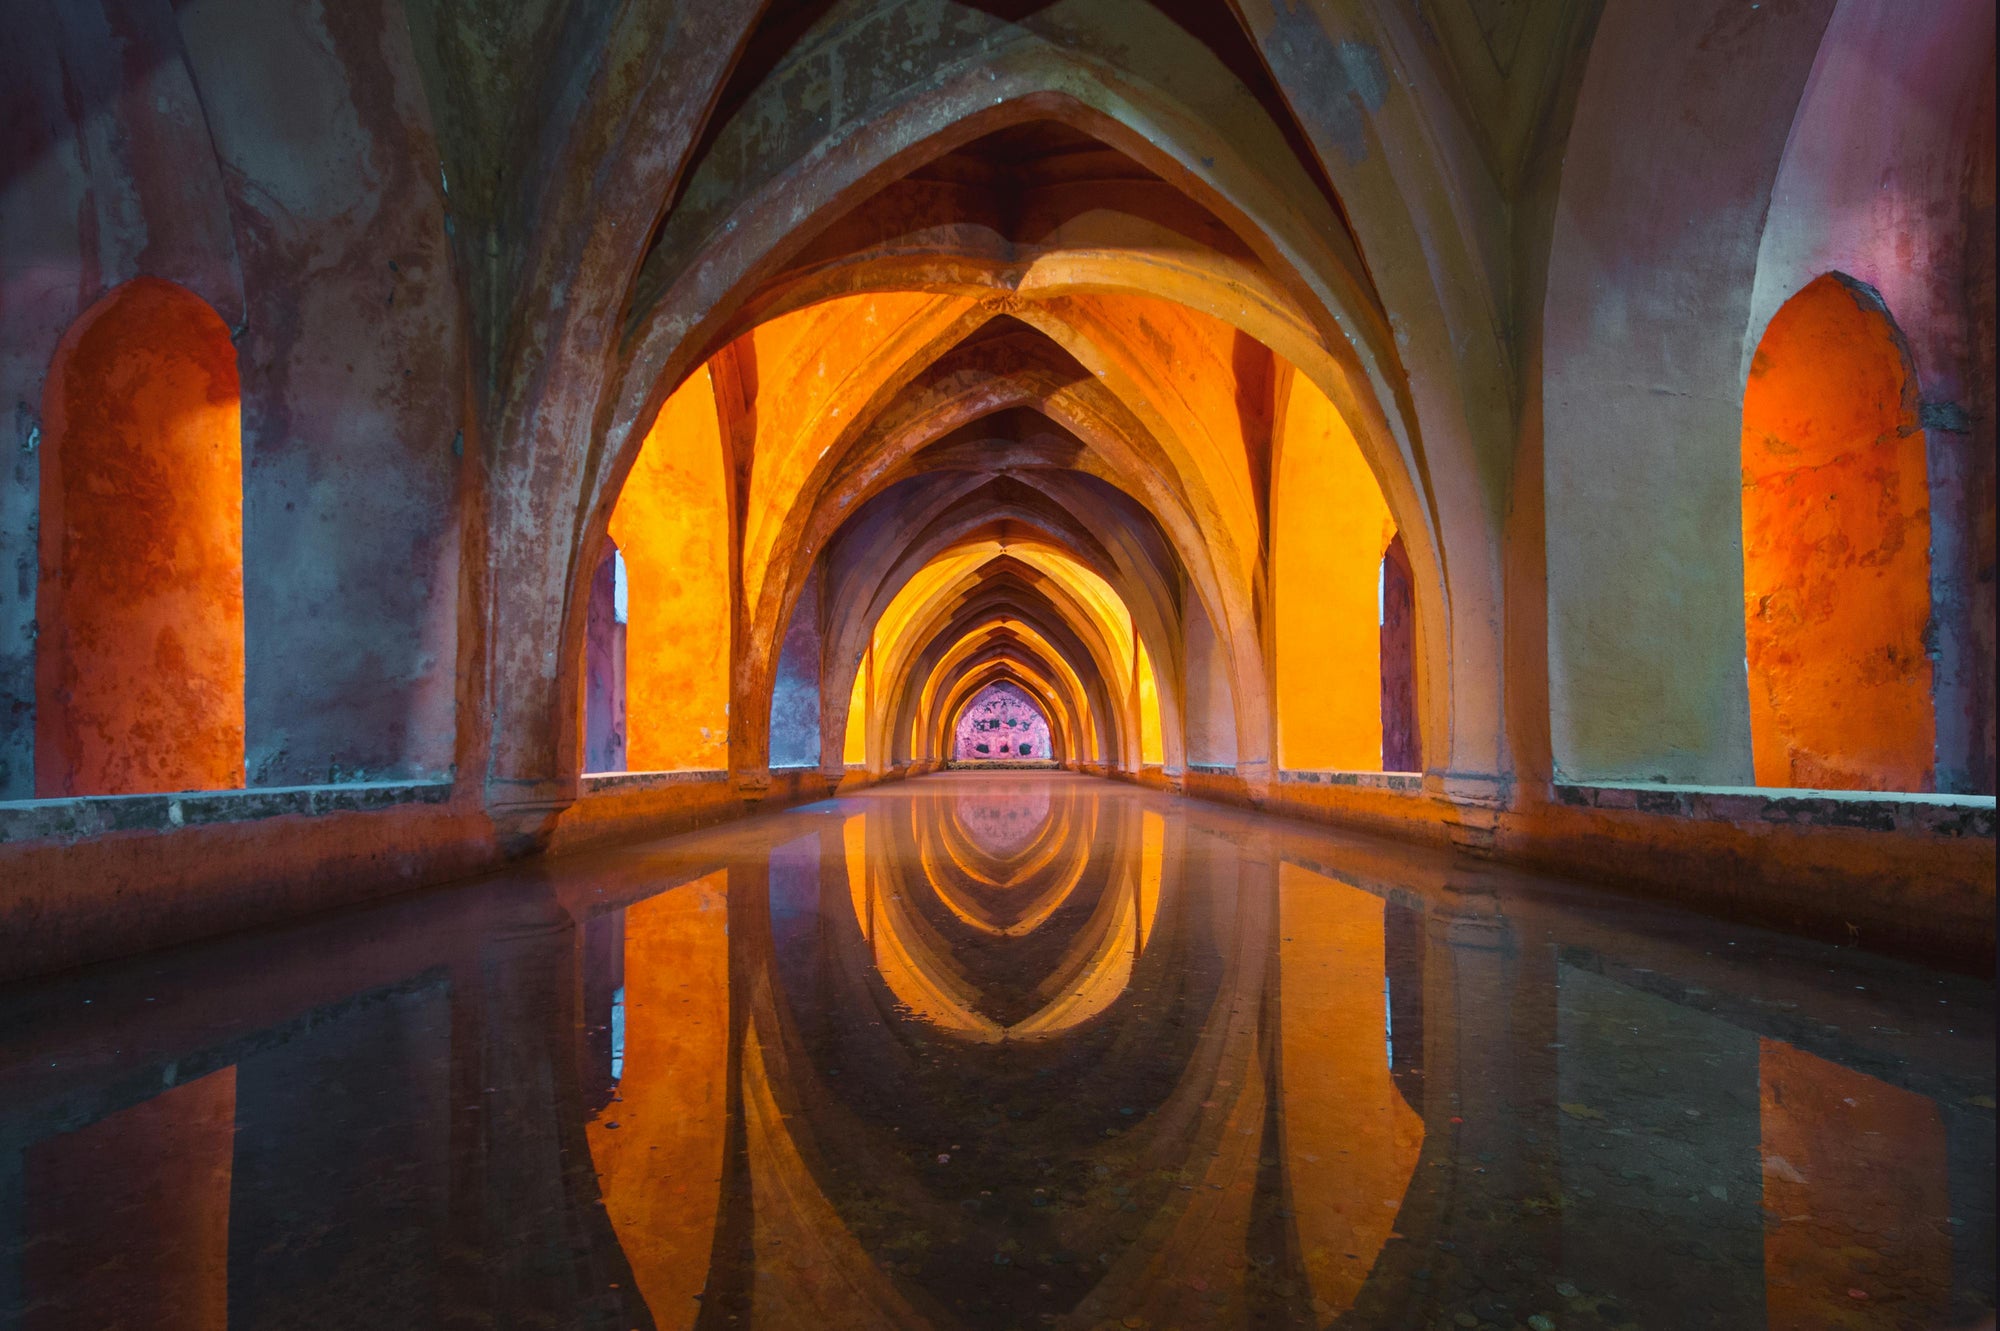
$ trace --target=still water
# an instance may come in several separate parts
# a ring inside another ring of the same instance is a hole
[[[1681,914],[1491,866],[1076,777],[966,774],[924,780],[0,993],[0,1325],[33,1328],[805,1327],[1890,1328],[1977,1325],[1994,1307],[1994,998],[1990,984]]]

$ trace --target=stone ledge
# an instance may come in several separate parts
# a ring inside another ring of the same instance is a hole
[[[727,783],[730,774],[721,768],[585,774],[581,779],[583,794],[620,793],[660,789],[689,784]]]
[[[164,832],[186,827],[254,821],[273,817],[371,811],[402,805],[448,803],[454,787],[450,778],[424,781],[363,782],[323,785],[60,798],[0,802],[0,846],[46,840],[77,840],[121,832]]]
[[[1555,802],[1572,807],[1660,815],[1741,825],[1758,824],[1914,833],[1946,837],[1994,838],[1996,800],[1989,796],[1740,787],[1674,786],[1639,783],[1558,783],[1552,789]]]
[[[1279,778],[1280,784],[1311,784],[1333,786],[1341,786],[1416,794],[1422,794],[1424,777],[1421,773],[1293,770],[1280,770]]]

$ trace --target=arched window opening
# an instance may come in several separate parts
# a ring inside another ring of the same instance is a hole
[[[589,624],[602,626],[607,665],[616,639],[616,738],[605,713],[606,748],[599,749],[587,714],[586,771],[714,770],[727,766],[731,625],[728,498],[722,439],[710,373],[705,367],[696,371],[666,402],[636,457],[609,522],[613,551],[595,572]],[[586,675],[597,677],[587,649]]]
[[[1382,769],[1393,772],[1418,772],[1423,767],[1421,733],[1417,707],[1414,578],[1402,536],[1399,532],[1390,542],[1379,565],[1378,612],[1382,737]]]
[[[1294,770],[1380,770],[1384,764],[1384,723],[1380,641],[1382,552],[1395,530],[1386,502],[1352,432],[1334,404],[1305,376],[1291,371],[1278,426],[1277,478],[1272,499],[1277,714],[1280,766]]]
[[[609,542],[592,578],[586,630],[586,746],[584,771],[595,773],[624,771],[627,767],[627,625],[629,617],[629,585],[625,562],[616,544]]]
[[[1923,791],[1934,788],[1935,724],[1929,649],[1931,532],[1924,439],[1919,423],[1914,373],[1899,333],[1875,292],[1839,274],[1828,274],[1801,289],[1772,318],[1754,357],[1745,390],[1742,441],[1742,516],[1747,669],[1755,780],[1761,786]]]
[[[57,350],[44,391],[35,746],[36,793],[48,797],[238,788],[244,784],[244,662],[242,479],[239,377],[229,329],[207,302],[172,282],[140,277],[110,292],[74,324]]]

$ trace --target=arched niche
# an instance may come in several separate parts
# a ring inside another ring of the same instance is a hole
[[[1742,515],[1746,652],[1755,779],[1759,786],[1920,791],[1933,789],[1936,731],[1929,650],[1931,529],[1925,451],[1911,358],[1889,313],[1873,290],[1837,272],[1814,279],[1782,306],[1764,331],[1745,382],[1742,436]]]
[[[1276,717],[1281,767],[1292,770],[1374,771],[1383,768],[1383,727],[1379,632],[1379,598],[1382,552],[1396,530],[1390,509],[1352,433],[1337,407],[1305,376],[1289,372],[1278,410],[1272,498],[1271,576],[1275,606]]]
[[[172,282],[142,276],[112,290],[76,321],[58,346],[44,389],[35,743],[36,794],[45,797],[235,788],[244,785],[244,631],[242,458],[238,367],[229,328],[204,300]]]
[[[626,605],[622,628],[624,737],[614,766],[593,768],[594,743],[586,715],[586,770],[713,770],[727,767],[732,629],[729,494],[724,448],[710,372],[704,365],[675,390],[656,417],[627,476],[609,521],[609,533],[625,569]],[[587,622],[596,633],[599,592],[594,589]]]

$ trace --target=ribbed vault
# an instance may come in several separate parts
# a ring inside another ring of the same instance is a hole
[[[1395,228],[1374,188],[1358,213],[1342,179],[1354,165],[1255,55],[1256,26],[1217,6],[1065,2],[1009,11],[947,2],[922,26],[862,2],[788,11],[754,28],[681,175],[660,193],[617,320],[585,369],[541,385],[540,420],[510,462],[500,508],[573,496],[579,524],[559,567],[507,535],[549,525],[498,514],[498,566],[516,568],[496,610],[498,690],[492,781],[574,767],[582,631],[604,526],[641,451],[657,446],[665,403],[695,382],[711,391],[727,481],[732,571],[728,765],[740,789],[755,791],[774,765],[773,718],[814,717],[822,773],[887,775],[930,764],[971,679],[1007,677],[1045,700],[1068,762],[1176,779],[1189,762],[1229,771],[1256,791],[1293,758],[1285,753],[1277,656],[1283,531],[1273,485],[1285,454],[1327,448],[1353,455],[1325,520],[1343,524],[1357,484],[1386,516],[1354,519],[1403,536],[1413,571],[1420,710],[1437,766],[1490,774],[1505,769],[1498,725],[1454,726],[1453,706],[1494,707],[1493,687],[1454,689],[1453,670],[1490,671],[1499,649],[1491,617],[1453,618],[1455,579],[1487,604],[1497,575],[1498,472],[1462,450],[1492,331],[1424,300],[1396,312],[1363,254],[1367,232]],[[1451,321],[1462,381],[1413,383],[1402,360],[1411,337],[1439,343],[1437,320]],[[557,706],[516,712],[544,670]],[[1314,412],[1336,424],[1308,438],[1290,423]],[[1439,428],[1416,427],[1427,402]]]

